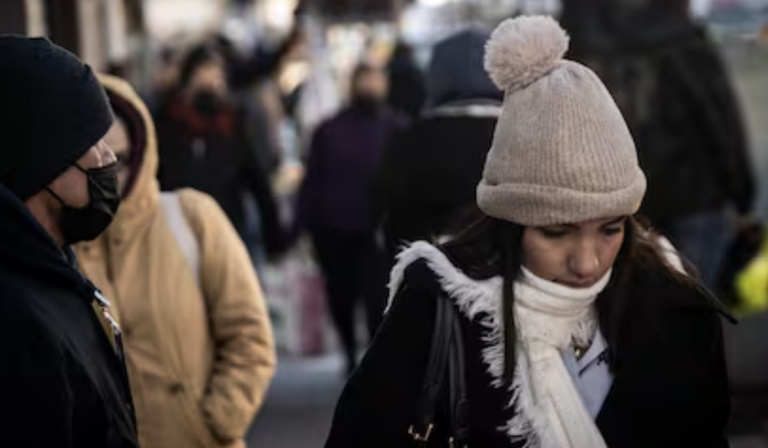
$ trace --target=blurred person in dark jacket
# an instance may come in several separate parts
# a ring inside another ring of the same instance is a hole
[[[244,194],[250,190],[257,202],[264,230],[263,242],[268,253],[275,254],[284,250],[285,240],[267,170],[260,164],[250,136],[245,112],[232,101],[226,78],[224,58],[214,47],[201,46],[191,50],[182,63],[178,86],[160,112],[156,121],[160,161],[158,176],[162,190],[174,190],[187,187],[196,189],[211,195],[219,204],[240,233],[245,229]]]
[[[110,321],[109,303],[95,286],[77,269],[70,245],[98,237],[113,219],[120,203],[116,174],[116,156],[103,140],[114,120],[106,97],[91,69],[72,54],[44,39],[1,35],[0,104],[0,230],[0,398],[0,447],[112,448],[138,448],[133,408],[120,339],[120,330],[113,321],[107,337],[93,308]]]
[[[389,83],[389,89],[387,101],[392,108],[401,113],[405,114],[412,119],[419,115],[426,99],[426,94],[424,76],[421,70],[415,63],[412,46],[400,40],[396,45],[387,68]]]
[[[361,297],[365,299],[369,333],[374,333],[382,314],[386,292],[384,286],[386,277],[381,249],[376,237],[377,224],[373,204],[373,183],[382,153],[391,136],[404,126],[404,119],[386,107],[387,78],[379,68],[364,64],[355,69],[351,82],[351,103],[330,120],[320,125],[313,136],[305,181],[302,186],[298,205],[297,224],[310,232],[320,265],[325,275],[331,313],[345,352],[348,370],[352,370],[356,363],[357,348],[354,329],[354,311],[356,302]]]
[[[732,210],[743,216],[751,213],[755,191],[754,178],[750,165],[746,136],[739,105],[723,60],[710,36],[690,17],[688,0],[647,0],[643,2],[623,2],[614,17],[616,52],[605,57],[603,76],[627,119],[636,142],[641,164],[649,179],[649,189],[641,211],[657,229],[669,237],[682,254],[696,265],[705,284],[715,288],[724,257],[734,233],[731,224]]]
[[[479,29],[467,29],[449,37],[435,47],[427,75],[428,107],[423,116],[395,138],[385,152],[377,180],[377,197],[390,255],[394,256],[403,243],[421,240],[432,240],[451,233],[467,224],[462,217],[475,201],[476,187],[481,177],[486,155],[490,147],[501,104],[502,95],[492,82],[483,66],[484,46],[491,34]]]
[[[568,52],[568,58],[588,65],[595,69],[599,69],[601,61],[605,55],[612,51],[616,41],[613,27],[615,24],[614,15],[617,9],[615,0],[563,0],[559,22],[568,32],[571,37],[571,45]]]

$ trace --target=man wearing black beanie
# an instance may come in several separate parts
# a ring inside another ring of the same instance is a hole
[[[44,39],[0,35],[0,365],[0,447],[137,448],[133,408],[123,360],[119,329],[112,324],[106,333],[94,310],[99,309],[108,325],[113,322],[107,310],[108,304],[99,291],[76,269],[70,244],[95,238],[110,224],[119,204],[114,155],[102,139],[114,121],[106,96],[90,68],[68,52]]]

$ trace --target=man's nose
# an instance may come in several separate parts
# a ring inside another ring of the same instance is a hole
[[[117,161],[117,157],[112,149],[106,142],[102,140],[97,145],[98,152],[100,160],[100,166],[104,166],[109,165]]]

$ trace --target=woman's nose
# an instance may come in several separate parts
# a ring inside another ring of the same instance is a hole
[[[589,279],[597,276],[601,268],[600,263],[599,253],[594,245],[587,243],[583,243],[573,252],[569,258],[569,270],[577,277],[581,279]]]

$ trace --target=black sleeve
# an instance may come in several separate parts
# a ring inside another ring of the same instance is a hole
[[[421,389],[433,331],[436,306],[435,295],[426,289],[412,286],[405,277],[406,281],[395,301],[365,358],[346,386],[338,403],[326,448],[386,448],[412,446],[413,441],[407,430],[413,421],[416,405]],[[409,269],[409,274],[418,266],[418,262]],[[425,265],[420,269],[428,269]]]
[[[684,320],[679,323],[689,335],[687,347],[689,351],[688,359],[690,364],[687,377],[684,382],[687,402],[686,407],[689,411],[687,416],[681,415],[679,431],[681,445],[705,448],[729,448],[729,443],[726,436],[726,427],[729,420],[731,407],[728,378],[725,358],[722,319],[714,313],[708,310],[704,316],[700,315],[693,319]]]
[[[245,113],[241,110],[239,114],[240,119],[239,132],[242,140],[243,176],[246,187],[253,195],[258,207],[264,231],[263,243],[268,253],[275,254],[283,251],[287,243],[287,238],[280,219],[277,202],[271,185],[270,176],[267,170],[262,166],[257,157],[245,130]]]
[[[261,167],[263,167],[265,172],[271,174],[279,167],[281,162],[278,149],[270,131],[268,118],[263,106],[257,98],[253,98],[253,94],[248,93],[249,96],[245,99],[243,107],[245,114],[245,131],[253,154]]]
[[[5,447],[19,446],[68,448],[73,446],[71,427],[73,415],[74,398],[71,390],[64,357],[53,340],[38,327],[39,324],[31,319],[20,319],[15,315],[0,319],[3,331],[0,337],[0,352],[4,358],[0,369],[0,416],[0,446]],[[16,318],[14,322],[7,321]]]
[[[324,143],[325,125],[324,123],[317,127],[311,137],[308,159],[306,163],[306,171],[300,189],[296,205],[294,225],[291,239],[296,238],[301,232],[313,229],[321,211],[318,204],[318,193],[324,183],[324,178],[326,173],[325,162],[325,155],[326,147]]]

